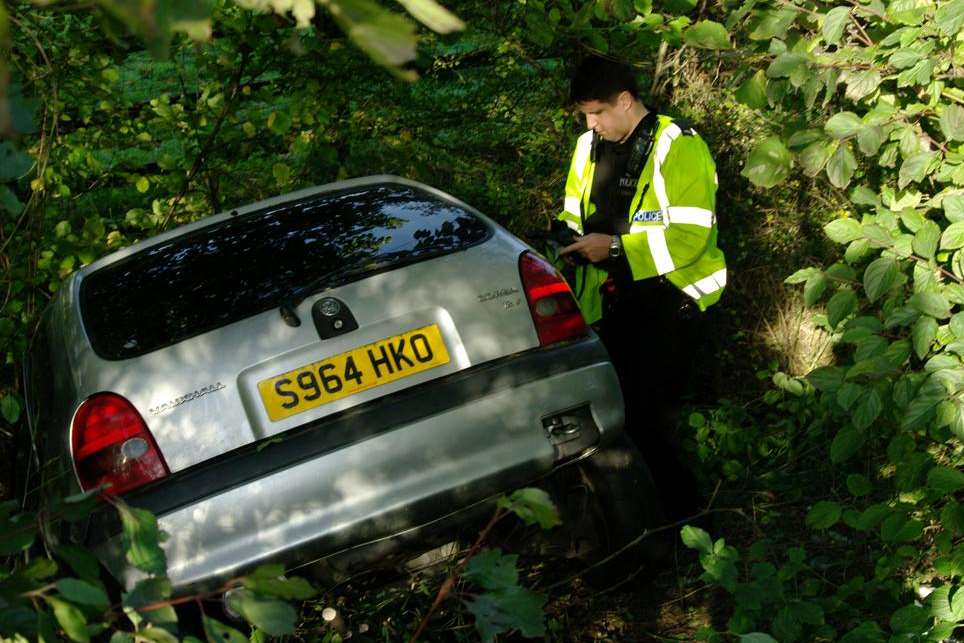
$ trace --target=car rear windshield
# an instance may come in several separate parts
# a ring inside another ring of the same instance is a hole
[[[379,185],[320,195],[231,218],[167,241],[97,270],[83,280],[81,290],[82,319],[94,350],[104,359],[126,359],[145,354],[278,306],[287,298],[305,294],[319,278],[331,273],[347,274],[335,284],[318,284],[318,289],[354,280],[375,272],[465,249],[487,239],[492,233],[483,221],[455,203],[416,188],[399,185]]]

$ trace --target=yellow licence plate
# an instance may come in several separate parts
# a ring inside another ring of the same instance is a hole
[[[258,389],[269,418],[274,422],[339,399],[448,363],[450,358],[440,331],[436,323],[368,344],[259,382]]]

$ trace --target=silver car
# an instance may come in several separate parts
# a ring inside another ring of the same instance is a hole
[[[561,471],[595,493],[591,512],[576,507],[571,514],[620,523],[595,529],[626,540],[653,514],[645,465],[622,437],[623,405],[616,374],[598,338],[585,324],[566,284],[546,260],[486,216],[436,189],[397,177],[377,176],[307,189],[202,219],[104,257],[74,273],[49,304],[31,350],[26,373],[29,421],[46,492],[59,494],[102,486],[155,513],[164,532],[169,576],[177,591],[212,586],[264,562],[368,565],[402,543],[423,549],[468,523],[499,494],[534,483],[553,491],[562,506],[573,508],[573,485],[559,485]],[[71,529],[70,538],[94,547],[108,569],[126,587],[136,582],[138,573],[125,565],[115,515],[103,510]]]

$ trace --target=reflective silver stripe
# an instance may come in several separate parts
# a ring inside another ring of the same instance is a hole
[[[714,222],[714,215],[712,211],[703,208],[686,206],[671,206],[667,208],[667,216],[670,224],[690,224],[710,228]]]
[[[697,300],[704,296],[711,294],[725,287],[727,280],[727,274],[726,267],[715,272],[710,275],[684,287],[683,291],[692,298]]]
[[[658,140],[656,146],[653,171],[652,185],[660,207],[665,211],[669,206],[669,201],[666,192],[665,182],[661,173],[661,166],[668,154],[673,141],[681,135],[681,130],[674,122],[665,127]]]
[[[647,226],[644,231],[646,233],[649,249],[656,269],[658,274],[663,274],[673,271],[675,267],[667,245],[664,228],[661,226]]]
[[[578,197],[574,196],[565,196],[564,207],[565,211],[575,215],[578,218],[580,214],[580,201]]]
[[[587,164],[591,147],[592,137],[592,131],[590,130],[581,135],[577,141],[574,159],[574,166],[579,173],[580,182],[585,179],[584,174],[587,169]]]
[[[640,223],[633,223],[630,229],[630,233],[635,233],[644,232],[649,229],[654,227],[654,226],[662,228],[661,224],[659,223],[644,224]]]

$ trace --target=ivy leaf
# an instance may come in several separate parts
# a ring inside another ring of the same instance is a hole
[[[115,505],[120,515],[122,523],[122,538],[127,561],[139,569],[150,574],[161,575],[165,574],[167,565],[166,556],[159,544],[160,536],[156,518],[151,512],[142,509],[131,507],[120,501],[115,501]]]
[[[524,637],[531,638],[543,637],[546,632],[543,609],[546,599],[545,595],[533,592],[520,587],[514,587],[470,597],[464,600],[465,605],[475,618],[475,623],[483,643],[493,642],[498,634],[517,629]]]
[[[845,111],[834,115],[827,121],[824,127],[826,133],[833,138],[838,139],[844,139],[855,135],[865,126],[859,116],[849,111]]]
[[[922,181],[927,174],[932,170],[932,162],[936,157],[936,153],[932,152],[923,152],[914,155],[908,158],[903,162],[899,171],[898,187],[902,189],[911,183],[916,183]]]
[[[955,468],[943,466],[936,466],[929,471],[927,478],[927,486],[939,492],[950,494],[964,488],[964,473]]]
[[[843,289],[834,294],[829,301],[827,307],[828,322],[831,328],[835,328],[842,321],[856,310],[857,306],[857,297],[854,291],[849,289]]]
[[[893,285],[896,278],[898,269],[896,260],[890,257],[881,257],[871,262],[865,270],[863,277],[863,282],[865,294],[870,302],[874,302],[884,294],[890,290]]]
[[[950,316],[950,305],[944,296],[938,293],[930,292],[919,292],[910,297],[908,304],[913,308],[924,314],[929,315],[938,319],[944,319]]]
[[[848,218],[839,218],[830,222],[824,226],[824,230],[827,236],[834,242],[844,244],[859,238],[863,237],[863,230],[861,224],[854,219]]]
[[[766,87],[766,78],[763,70],[758,70],[754,75],[745,79],[735,93],[736,100],[752,109],[763,109],[767,106]]]
[[[467,565],[463,577],[487,590],[495,590],[509,588],[518,585],[517,555],[506,555],[497,549],[487,549],[474,556]]]
[[[925,258],[932,259],[937,249],[941,234],[940,228],[934,221],[926,220],[918,230],[913,239],[912,243],[912,247],[915,252]]]
[[[849,426],[838,431],[831,444],[831,463],[838,464],[844,462],[858,452],[865,442],[865,436],[864,432]]]
[[[265,597],[246,589],[241,589],[227,594],[227,606],[266,633],[271,636],[282,636],[293,633],[297,619],[297,614],[292,606],[285,602],[274,598]]]
[[[827,175],[831,183],[836,187],[842,189],[848,185],[857,167],[857,161],[852,151],[849,141],[838,146],[838,147],[828,162],[826,169]]]
[[[826,529],[832,526],[838,522],[842,513],[842,508],[840,504],[832,501],[820,501],[814,505],[808,513],[805,519],[806,525],[812,529]]]
[[[947,139],[954,141],[960,141],[964,140],[964,108],[955,104],[945,106],[940,117],[940,124],[942,131]]]
[[[953,0],[940,6],[935,13],[935,17],[937,25],[942,33],[947,36],[952,36],[958,33],[964,23],[964,0]]]
[[[849,20],[851,11],[850,7],[842,6],[830,10],[824,17],[822,28],[822,33],[824,41],[829,45],[837,45]]]
[[[498,505],[514,513],[528,525],[538,524],[543,529],[549,529],[557,525],[561,522],[556,508],[548,495],[544,490],[536,488],[525,488],[513,492],[507,499],[504,495],[498,501]]]
[[[757,144],[750,153],[741,174],[757,186],[767,188],[773,187],[786,179],[789,174],[791,162],[790,153],[781,140],[776,137],[770,137]]]
[[[715,50],[727,49],[731,48],[731,46],[726,28],[720,23],[709,20],[703,20],[693,25],[686,30],[684,34],[684,42],[689,45],[699,48]]]
[[[681,530],[681,538],[684,544],[689,548],[704,554],[709,554],[713,553],[713,543],[711,538],[707,532],[701,528],[685,525]]]

